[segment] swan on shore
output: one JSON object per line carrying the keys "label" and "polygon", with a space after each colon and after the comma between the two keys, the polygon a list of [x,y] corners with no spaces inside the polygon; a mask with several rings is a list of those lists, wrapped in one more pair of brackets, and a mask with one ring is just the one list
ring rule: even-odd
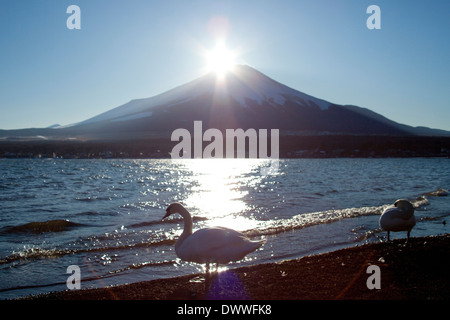
{"label": "swan on shore", "polygon": [[175,245],[175,251],[178,257],[185,261],[195,262],[201,264],[206,264],[206,274],[209,274],[209,267],[210,263],[223,264],[233,261],[238,261],[244,258],[248,254],[259,248],[266,240],[253,241],[241,233],[231,229],[223,227],[212,227],[204,228],[192,233],[193,224],[191,214],[179,203],[173,203],[166,208],[166,213],[163,220],[172,214],[178,213],[184,218],[184,229]]}
{"label": "swan on shore", "polygon": [[414,208],[412,204],[408,200],[402,199],[398,199],[394,204],[394,206],[391,206],[384,210],[379,220],[379,225],[383,230],[387,231],[388,241],[390,240],[390,232],[407,231],[407,240],[409,240],[411,230],[416,225],[416,220],[414,214]]}

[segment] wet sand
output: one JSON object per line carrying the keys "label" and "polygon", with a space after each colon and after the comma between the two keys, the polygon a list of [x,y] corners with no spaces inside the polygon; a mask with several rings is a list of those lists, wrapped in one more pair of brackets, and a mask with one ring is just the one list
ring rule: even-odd
{"label": "wet sand", "polygon": [[[362,245],[327,253],[303,257],[298,259],[231,269],[220,273],[212,280],[208,290],[201,274],[162,279],[98,289],[87,289],[57,292],[25,298],[35,300],[204,300],[208,299],[251,300],[409,300],[439,300],[450,299],[450,234],[418,238],[411,238],[407,244],[405,239]],[[367,282],[373,283],[374,274],[367,272],[369,265],[379,266],[380,275],[380,289],[368,289]]]}

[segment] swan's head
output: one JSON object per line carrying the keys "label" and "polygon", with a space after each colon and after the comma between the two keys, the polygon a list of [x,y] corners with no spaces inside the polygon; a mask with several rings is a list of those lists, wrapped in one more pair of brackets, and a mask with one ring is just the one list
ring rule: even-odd
{"label": "swan's head", "polygon": [[394,206],[402,210],[402,211],[411,215],[414,213],[414,208],[412,204],[408,200],[402,199],[398,199],[394,204]]}
{"label": "swan's head", "polygon": [[173,203],[169,205],[166,210],[166,213],[162,219],[164,219],[168,217],[172,214],[179,213],[180,209],[184,207],[179,203]]}

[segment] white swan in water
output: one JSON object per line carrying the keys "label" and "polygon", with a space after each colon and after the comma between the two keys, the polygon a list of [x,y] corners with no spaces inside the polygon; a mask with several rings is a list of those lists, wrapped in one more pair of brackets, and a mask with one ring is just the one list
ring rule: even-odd
{"label": "white swan in water", "polygon": [[179,203],[173,203],[166,208],[166,213],[163,220],[172,214],[179,213],[184,219],[184,228],[183,232],[180,236],[175,245],[175,251],[178,257],[183,260],[202,264],[206,263],[206,273],[209,273],[209,263],[224,264],[233,261],[237,261],[243,259],[247,254],[256,250],[266,241],[264,240],[256,241],[252,241],[243,234],[231,229],[222,227],[216,227],[204,228],[192,233],[193,222],[190,213]]}
{"label": "white swan in water", "polygon": [[394,206],[389,207],[385,209],[381,216],[379,220],[379,224],[381,228],[387,232],[388,237],[388,241],[390,240],[389,236],[391,231],[395,232],[402,231],[407,231],[407,239],[409,240],[411,230],[415,226],[416,222],[414,215],[414,207],[408,200],[400,199],[395,202]]}

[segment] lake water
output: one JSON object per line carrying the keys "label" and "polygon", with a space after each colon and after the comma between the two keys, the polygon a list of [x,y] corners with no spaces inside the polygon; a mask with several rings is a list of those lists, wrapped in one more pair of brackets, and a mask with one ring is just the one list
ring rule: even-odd
{"label": "lake water", "polygon": [[[267,242],[262,248],[250,254],[242,261],[229,264],[227,268],[284,260],[361,244],[386,240],[386,233],[380,230],[378,223],[380,212],[400,198],[409,199],[415,206],[417,223],[410,236],[424,236],[448,233],[450,209],[450,196],[436,196],[436,191],[450,188],[450,160],[443,158],[413,158],[409,159],[298,159],[280,160],[278,175],[260,175],[260,168],[267,164],[262,160],[243,159],[155,160],[122,160],[0,159],[0,299],[67,289],[66,281],[71,274],[66,272],[69,266],[76,265],[81,269],[81,288],[100,287],[202,272],[203,266],[178,260],[174,251],[174,244],[183,227],[181,216],[177,216],[161,221],[167,205],[173,202],[182,202],[194,217],[194,229],[206,226],[219,225],[233,228],[243,232],[255,239],[265,238]],[[405,238],[406,232],[392,234],[392,238]]]}

